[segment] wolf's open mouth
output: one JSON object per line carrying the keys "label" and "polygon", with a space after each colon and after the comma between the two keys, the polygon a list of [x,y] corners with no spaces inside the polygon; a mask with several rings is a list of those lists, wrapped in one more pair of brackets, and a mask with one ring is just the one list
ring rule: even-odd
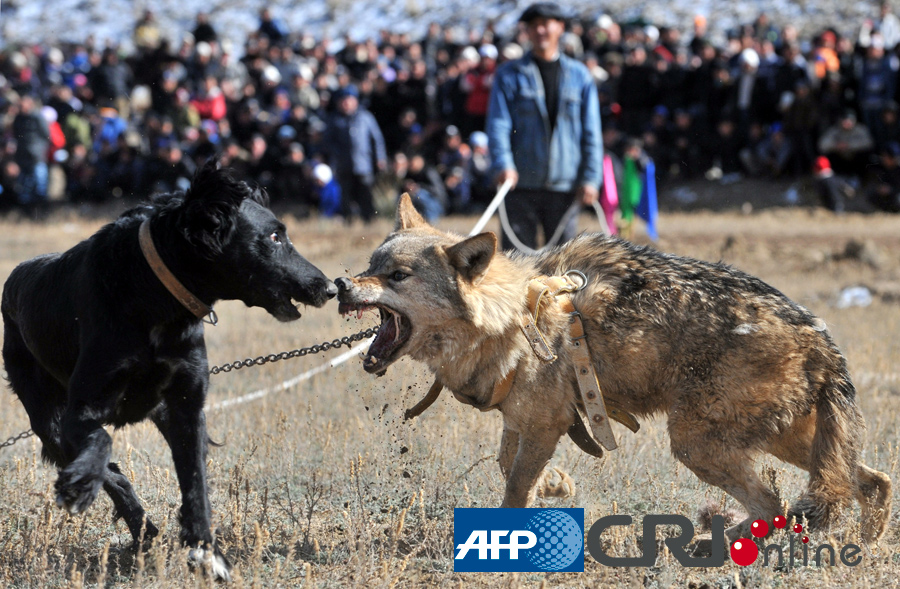
{"label": "wolf's open mouth", "polygon": [[383,373],[391,362],[395,359],[399,350],[411,335],[412,327],[408,318],[400,313],[386,306],[348,303],[340,303],[339,312],[343,315],[350,315],[355,312],[358,319],[363,312],[373,309],[378,309],[381,317],[381,325],[364,359],[364,370],[370,373]]}

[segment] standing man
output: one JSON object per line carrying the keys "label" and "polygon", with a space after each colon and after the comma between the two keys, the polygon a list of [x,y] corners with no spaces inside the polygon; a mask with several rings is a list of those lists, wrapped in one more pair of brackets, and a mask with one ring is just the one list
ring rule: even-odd
{"label": "standing man", "polygon": [[383,136],[374,116],[359,104],[359,95],[356,86],[350,85],[335,92],[336,109],[327,126],[322,146],[327,153],[336,179],[341,188],[343,213],[348,223],[355,213],[353,206],[357,207],[364,222],[369,223],[375,215],[372,190],[376,172],[386,169],[387,158]]}
{"label": "standing man", "polygon": [[48,178],[48,166],[47,157],[50,140],[49,124],[42,114],[32,95],[25,94],[20,98],[19,111],[12,123],[12,131],[17,144],[15,162],[20,169],[19,204],[28,209],[34,209],[47,200]]}
{"label": "standing man", "polygon": [[[556,3],[539,1],[525,10],[519,20],[525,24],[532,49],[522,58],[508,62],[497,70],[491,93],[486,125],[496,185],[512,180],[513,189],[505,201],[510,226],[523,245],[536,249],[538,224],[543,228],[545,240],[549,240],[561,223],[566,223],[561,238],[564,242],[575,236],[577,214],[565,214],[576,203],[589,205],[597,201],[602,177],[602,144],[598,94],[592,77],[585,65],[560,53],[559,40],[565,30],[565,14]],[[502,247],[509,250],[513,244],[504,231]]]}

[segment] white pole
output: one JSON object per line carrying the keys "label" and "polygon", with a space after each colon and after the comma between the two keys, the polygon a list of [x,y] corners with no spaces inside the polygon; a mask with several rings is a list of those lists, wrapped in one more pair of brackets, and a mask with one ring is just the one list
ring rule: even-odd
{"label": "white pole", "polygon": [[511,179],[507,179],[499,188],[496,195],[487,208],[481,217],[468,235],[470,237],[479,234],[512,187],[513,183]]}

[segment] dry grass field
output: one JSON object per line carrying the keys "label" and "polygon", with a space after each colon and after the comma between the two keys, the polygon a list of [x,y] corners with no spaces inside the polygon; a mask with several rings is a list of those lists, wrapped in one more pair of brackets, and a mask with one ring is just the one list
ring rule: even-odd
{"label": "dry grass field", "polygon": [[[496,460],[501,420],[499,413],[481,413],[445,395],[419,419],[405,423],[401,415],[426,392],[431,380],[423,367],[404,359],[379,380],[363,372],[356,358],[293,386],[254,401],[208,412],[210,435],[224,446],[210,449],[211,497],[218,537],[235,567],[235,587],[799,587],[900,587],[900,515],[896,506],[886,538],[855,567],[802,567],[787,571],[756,564],[743,568],[729,562],[722,568],[683,568],[663,550],[652,568],[604,568],[587,556],[584,574],[453,574],[453,507],[498,507],[504,485]],[[820,210],[775,208],[753,213],[703,211],[662,215],[660,250],[711,260],[722,260],[761,277],[823,318],[849,361],[868,426],[864,462],[900,480],[900,217],[850,214],[840,218]],[[38,442],[33,437],[0,451],[0,587],[102,586],[188,587],[213,585],[206,576],[189,571],[177,542],[179,495],[168,448],[152,425],[142,424],[113,432],[113,456],[131,480],[162,536],[148,552],[133,556],[126,526],[111,521],[112,505],[103,493],[85,516],[69,517],[54,505],[55,470],[40,463]],[[544,506],[584,507],[586,528],[604,514],[682,514],[695,519],[696,508],[707,500],[734,506],[720,491],[703,484],[671,458],[662,418],[643,422],[638,435],[619,427],[620,449],[599,460],[583,454],[565,438],[552,462],[568,471],[579,485],[573,499],[541,501]],[[288,350],[354,333],[375,323],[374,316],[348,322],[338,315],[336,303],[306,311],[300,321],[282,325],[262,311],[231,302],[218,305],[219,326],[206,328],[211,365]],[[297,248],[332,277],[365,270],[369,253],[391,229],[390,221],[349,228],[319,220],[298,221],[285,217]],[[59,251],[90,235],[104,222],[60,213],[41,225],[12,218],[0,219],[0,279],[4,280],[14,265],[39,253]],[[334,351],[211,377],[210,405],[278,384],[338,356]],[[787,501],[797,497],[805,485],[806,474],[768,458],[759,464]],[[29,428],[23,408],[3,383],[0,395],[0,440]],[[640,551],[639,529],[606,532],[616,556],[636,556]],[[870,306],[842,308],[835,305],[842,288],[865,284],[874,294]],[[844,541],[857,541],[857,506],[843,524]],[[476,219],[447,219],[440,226],[466,233]],[[812,533],[814,546],[829,539]],[[597,227],[585,216],[581,228]]]}

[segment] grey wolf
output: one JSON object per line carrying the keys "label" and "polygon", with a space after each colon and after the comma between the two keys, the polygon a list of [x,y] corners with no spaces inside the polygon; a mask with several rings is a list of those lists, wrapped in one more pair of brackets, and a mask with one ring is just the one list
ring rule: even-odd
{"label": "grey wolf", "polygon": [[557,358],[551,364],[537,358],[520,327],[526,310],[526,289],[532,277],[578,270],[586,275],[586,287],[570,296],[582,318],[591,360],[606,405],[643,417],[664,413],[673,455],[703,481],[723,489],[745,508],[749,518],[726,530],[729,540],[748,536],[750,523],[783,513],[779,496],[757,476],[754,459],[767,453],[810,472],[809,486],[787,515],[806,519],[812,529],[826,527],[854,497],[862,506],[862,536],[870,542],[884,534],[890,513],[891,480],[862,463],[859,456],[865,426],[845,361],[822,321],[765,282],[729,266],[666,254],[613,237],[587,234],[537,256],[499,253],[493,232],[466,238],[429,227],[404,196],[399,205],[396,228],[372,254],[369,268],[356,277],[336,279],[341,313],[376,308],[384,321],[363,362],[366,372],[381,374],[404,355],[424,363],[457,397],[487,409],[496,385],[515,369],[514,380],[505,399],[497,407],[504,418],[499,463],[507,482],[502,507],[528,507],[538,492],[548,496],[570,493],[573,486],[567,474],[546,468],[560,438],[580,422],[584,407],[575,383],[570,318],[553,298],[543,300],[537,325]]}
{"label": "grey wolf", "polygon": [[150,204],[137,206],[66,252],[40,256],[17,266],[10,275],[1,294],[4,337],[2,354],[10,386],[25,407],[33,430],[43,443],[42,458],[60,469],[55,486],[57,504],[74,515],[89,508],[102,488],[114,502],[116,518],[123,517],[135,541],[155,537],[158,529],[149,521],[128,479],[110,459],[111,439],[103,425],[122,426],[151,418],[169,444],[182,494],[181,539],[196,560],[210,561],[216,575],[228,579],[230,566],[213,542],[206,474],[207,435],[203,408],[208,388],[208,369],[202,319],[182,305],[153,272],[139,244],[139,229],[145,222],[160,259],[202,306],[227,298],[263,308],[282,322],[301,317],[292,300],[319,307],[336,294],[336,286],[295,250],[282,225],[267,207],[267,197],[211,162],[199,169],[186,193],[160,195]]}
{"label": "grey wolf", "polygon": [[[589,205],[597,201],[601,182],[603,153],[599,99],[592,76],[584,65],[560,52],[560,40],[566,28],[566,14],[560,6],[551,2],[538,2],[525,9],[520,17],[532,46],[528,53],[497,68],[491,88],[485,128],[490,140],[489,147],[498,186],[511,179],[515,188],[503,205],[508,212],[511,227],[522,244],[530,248],[537,248],[537,226],[542,225],[548,243],[562,224],[560,238],[565,242],[576,235],[576,215],[566,213],[575,200]],[[504,232],[503,249],[510,249],[513,243]]]}

